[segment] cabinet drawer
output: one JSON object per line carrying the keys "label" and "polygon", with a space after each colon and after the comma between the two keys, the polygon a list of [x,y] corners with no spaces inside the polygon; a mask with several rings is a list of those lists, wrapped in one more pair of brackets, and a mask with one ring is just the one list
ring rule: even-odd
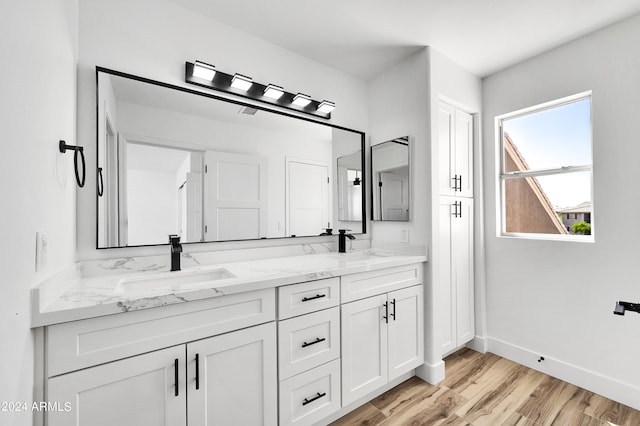
{"label": "cabinet drawer", "polygon": [[329,309],[278,322],[279,336],[279,363],[280,381],[332,360],[337,359],[340,355],[340,320],[339,307]]}
{"label": "cabinet drawer", "polygon": [[332,278],[280,287],[278,290],[278,316],[280,320],[336,306],[340,304],[340,278]]}
{"label": "cabinet drawer", "polygon": [[156,308],[60,324],[47,327],[47,373],[48,377],[170,346],[219,334],[275,320],[275,289],[266,289],[258,291],[248,292]]}
{"label": "cabinet drawer", "polygon": [[354,274],[346,275],[341,278],[341,300],[343,304],[352,301],[419,284],[423,283],[423,263],[409,265],[389,268],[373,271]]}
{"label": "cabinet drawer", "polygon": [[280,425],[308,425],[319,421],[341,408],[340,398],[340,360],[336,360],[280,382]]}

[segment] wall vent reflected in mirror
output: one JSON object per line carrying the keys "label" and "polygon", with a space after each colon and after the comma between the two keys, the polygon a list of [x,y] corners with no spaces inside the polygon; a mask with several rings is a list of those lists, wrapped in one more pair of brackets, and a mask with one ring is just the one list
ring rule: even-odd
{"label": "wall vent reflected in mirror", "polygon": [[371,146],[372,160],[372,204],[373,220],[380,221],[410,221],[410,202],[409,198],[410,190],[410,156],[409,137],[405,136]]}
{"label": "wall vent reflected in mirror", "polygon": [[97,166],[102,168],[104,187],[103,196],[97,198],[97,248],[106,248],[168,244],[168,234],[178,234],[184,243],[319,236],[326,228],[346,228],[355,233],[365,233],[364,199],[353,182],[364,177],[364,133],[193,90],[97,67]]}

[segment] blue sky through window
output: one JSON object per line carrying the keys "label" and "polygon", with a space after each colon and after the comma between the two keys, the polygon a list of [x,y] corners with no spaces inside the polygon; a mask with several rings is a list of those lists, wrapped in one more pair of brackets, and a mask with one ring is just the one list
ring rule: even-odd
{"label": "blue sky through window", "polygon": [[[591,150],[590,97],[525,115],[503,120],[503,131],[508,134],[529,166],[529,170],[557,168],[564,166],[590,165],[592,163]],[[586,201],[591,201],[591,185],[589,172],[581,172],[537,178],[540,184],[553,205],[558,208],[574,206]]]}

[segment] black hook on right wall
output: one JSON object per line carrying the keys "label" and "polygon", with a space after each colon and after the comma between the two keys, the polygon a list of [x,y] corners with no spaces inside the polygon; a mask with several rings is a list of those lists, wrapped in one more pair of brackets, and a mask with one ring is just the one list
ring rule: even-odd
{"label": "black hook on right wall", "polygon": [[[79,146],[68,145],[64,140],[59,140],[59,149],[61,153],[65,153],[68,150],[74,150],[74,168],[76,181],[79,187],[83,187],[85,183],[86,173],[86,167],[85,158],[83,150],[83,147]],[[82,177],[81,179],[78,167],[78,157],[82,158],[81,159],[82,167]]]}
{"label": "black hook on right wall", "polygon": [[621,301],[617,301],[613,313],[617,315],[624,315],[626,310],[635,312],[640,313],[640,303],[634,303]]}

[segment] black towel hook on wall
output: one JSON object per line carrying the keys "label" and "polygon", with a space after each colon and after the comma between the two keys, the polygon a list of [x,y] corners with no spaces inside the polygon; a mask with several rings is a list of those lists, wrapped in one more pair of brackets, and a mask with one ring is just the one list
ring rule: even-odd
{"label": "black towel hook on wall", "polygon": [[[83,147],[79,146],[67,145],[64,140],[59,140],[59,149],[61,153],[65,153],[68,150],[74,150],[74,166],[76,181],[79,187],[83,187],[85,183],[86,173],[86,167],[85,158],[83,150]],[[78,167],[78,154],[79,152],[82,164],[82,179],[80,179],[80,175]]]}
{"label": "black towel hook on wall", "polygon": [[102,167],[98,167],[97,171],[98,175],[97,190],[97,195],[102,198],[104,191],[103,173],[103,169]]}

